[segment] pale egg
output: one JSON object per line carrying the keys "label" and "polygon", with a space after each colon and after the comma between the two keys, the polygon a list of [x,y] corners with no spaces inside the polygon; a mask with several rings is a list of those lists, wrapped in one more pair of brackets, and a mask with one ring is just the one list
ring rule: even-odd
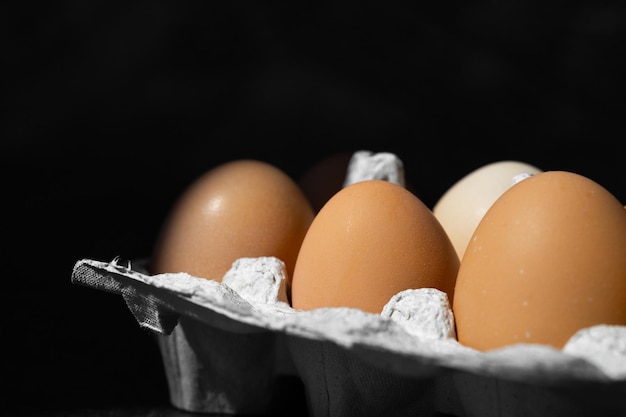
{"label": "pale egg", "polygon": [[469,240],[477,225],[489,208],[498,197],[515,183],[529,175],[533,175],[543,171],[538,168],[525,162],[510,160],[502,160],[485,165],[471,172],[459,180],[443,194],[433,207],[433,212],[444,228],[451,240],[460,259],[462,258]]}
{"label": "pale egg", "polygon": [[459,268],[453,304],[458,339],[462,344],[481,350],[488,350],[518,343],[537,343],[562,348],[569,338],[581,329],[600,324],[626,325],[626,212],[623,205],[604,187],[582,175],[563,171],[546,171],[527,178],[508,189],[494,202],[475,229]]}

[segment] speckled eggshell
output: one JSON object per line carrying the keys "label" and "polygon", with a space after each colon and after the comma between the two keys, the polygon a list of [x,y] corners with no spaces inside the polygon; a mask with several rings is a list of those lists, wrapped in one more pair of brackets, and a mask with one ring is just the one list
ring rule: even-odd
{"label": "speckled eggshell", "polygon": [[458,339],[462,344],[481,350],[489,350],[517,343],[536,343],[561,348],[578,330],[600,324],[626,324],[626,212],[623,205],[605,188],[585,176],[566,171],[548,171],[531,176],[511,187],[493,204],[476,228],[460,265],[453,304]]}
{"label": "speckled eggshell", "polygon": [[459,260],[449,239],[429,208],[411,192],[399,185],[383,180],[365,180],[347,186],[335,194],[322,208],[314,220],[306,235],[296,262],[292,286],[292,304],[295,309],[308,310],[320,307],[351,307],[374,313],[381,313],[384,306],[394,295],[403,290],[421,288],[435,288],[445,292],[452,301]]}

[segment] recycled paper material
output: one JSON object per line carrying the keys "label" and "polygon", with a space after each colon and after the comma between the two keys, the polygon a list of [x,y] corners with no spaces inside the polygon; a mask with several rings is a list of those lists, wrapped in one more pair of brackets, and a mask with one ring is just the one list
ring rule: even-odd
{"label": "recycled paper material", "polygon": [[[303,379],[311,412],[315,416],[377,415],[385,409],[389,415],[427,415],[435,411],[461,416],[542,415],[548,410],[554,415],[594,415],[599,410],[609,413],[626,413],[626,326],[597,326],[579,331],[562,350],[539,344],[520,344],[482,353],[457,343],[449,324],[452,312],[435,289],[414,290],[389,301],[384,314],[374,314],[351,308],[335,307],[304,311],[295,310],[282,300],[280,280],[284,279],[279,259],[267,258],[243,258],[231,270],[227,283],[192,276],[186,273],[150,275],[139,264],[131,265],[85,259],[76,262],[72,275],[73,283],[121,295],[140,326],[158,334],[166,368],[172,403],[182,409],[204,412],[242,413],[261,412],[269,396],[276,367],[274,352],[279,341],[285,341],[295,373]],[[238,364],[229,374],[210,367],[224,361]],[[411,297],[431,308],[416,308],[411,303]],[[263,288],[249,291],[252,278]],[[262,398],[245,394],[258,392]]]}

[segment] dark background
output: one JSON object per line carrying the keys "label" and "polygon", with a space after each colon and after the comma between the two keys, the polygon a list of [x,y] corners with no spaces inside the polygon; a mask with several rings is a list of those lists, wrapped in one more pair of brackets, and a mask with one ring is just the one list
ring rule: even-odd
{"label": "dark background", "polygon": [[365,2],[356,7],[338,3],[323,6],[297,2],[187,2],[135,1],[120,3],[71,1],[0,6],[3,31],[0,136],[2,143],[3,245],[2,336],[3,344],[1,408],[37,412],[167,405],[166,385],[153,336],[139,328],[121,297],[70,284],[73,263],[84,258],[108,261],[117,256],[130,260],[148,257],[167,210],[188,183],[215,164],[248,156],[274,163],[297,180],[316,162],[335,153],[361,149],[394,152],[404,161],[407,179],[418,196],[430,207],[456,180],[482,165],[505,158],[524,161],[545,170],[571,170],[592,178],[626,203],[623,152],[626,124],[624,101],[625,74],[626,6],[623,2],[511,1],[457,2]]}

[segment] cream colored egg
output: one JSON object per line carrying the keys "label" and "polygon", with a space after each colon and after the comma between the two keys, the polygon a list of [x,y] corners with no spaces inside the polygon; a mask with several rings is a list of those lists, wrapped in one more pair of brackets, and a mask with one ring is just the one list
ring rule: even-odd
{"label": "cream colored egg", "polygon": [[446,231],[451,240],[460,259],[462,259],[469,240],[477,225],[489,208],[499,196],[513,184],[529,175],[533,175],[542,172],[539,168],[524,162],[509,160],[504,160],[491,163],[475,170],[463,177],[444,193],[433,207],[433,212]]}

